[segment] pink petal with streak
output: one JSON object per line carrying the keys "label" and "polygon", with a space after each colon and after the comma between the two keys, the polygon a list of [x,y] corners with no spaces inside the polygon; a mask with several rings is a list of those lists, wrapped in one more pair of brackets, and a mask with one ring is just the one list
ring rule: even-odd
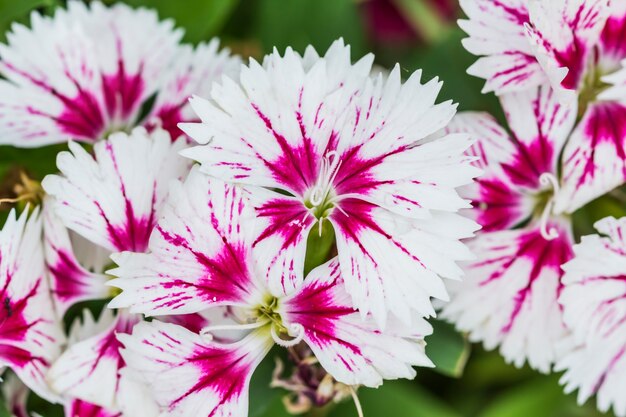
{"label": "pink petal with streak", "polygon": [[192,313],[202,311],[214,306],[227,305],[252,305],[264,296],[253,272],[252,257],[252,243],[254,236],[253,208],[249,205],[240,188],[206,176],[196,169],[189,176],[184,185],[177,183],[170,188],[170,198],[151,238],[149,250],[146,254],[130,253],[117,254],[112,257],[120,267],[109,272],[121,278],[111,283],[124,291],[109,305],[116,308],[131,307],[131,311],[155,315]]}
{"label": "pink petal with streak", "polygon": [[564,151],[563,157],[564,161],[563,176],[564,187],[563,195],[557,205],[557,209],[572,212],[594,199],[623,184],[626,180],[626,107],[620,104],[607,102],[594,104],[590,106],[572,136]]}
{"label": "pink petal with streak", "polygon": [[246,415],[248,406],[248,388],[253,371],[270,349],[273,343],[268,334],[255,332],[235,344],[223,345],[205,340],[197,335],[177,325],[155,322],[138,325],[131,336],[120,337],[125,347],[123,354],[129,366],[144,378],[151,388],[154,397],[163,408],[172,416],[185,416],[197,413],[210,417],[241,416]]}
{"label": "pink petal with streak", "polygon": [[[336,258],[311,272],[298,292],[281,301],[281,315],[287,324],[297,323],[303,327],[305,342],[309,345],[324,368],[339,381],[349,385],[361,384],[372,387],[382,384],[382,379],[411,378],[415,375],[412,365],[433,366],[423,352],[423,337],[431,331],[430,327],[421,317],[409,326],[391,324],[382,332],[370,317],[364,319],[352,305],[350,297],[346,291],[340,273],[339,263]],[[393,345],[394,350],[387,348]]]}

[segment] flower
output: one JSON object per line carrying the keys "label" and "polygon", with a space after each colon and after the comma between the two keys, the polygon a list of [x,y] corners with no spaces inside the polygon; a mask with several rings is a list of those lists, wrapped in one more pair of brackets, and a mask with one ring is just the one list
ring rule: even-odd
{"label": "flower", "polygon": [[[127,131],[140,124],[161,125],[169,130],[174,139],[182,133],[176,128],[177,121],[194,120],[186,103],[189,93],[207,91],[212,81],[225,73],[234,74],[239,65],[239,60],[231,57],[227,51],[219,52],[217,39],[194,50],[189,46],[179,44],[182,34],[181,29],[175,29],[172,20],[159,21],[156,12],[145,9],[133,9],[120,3],[107,8],[97,0],[88,6],[79,1],[70,1],[67,10],[58,9],[52,18],[33,13],[31,17],[31,29],[16,24],[8,35],[8,44],[0,46],[0,73],[4,78],[0,83],[0,143],[23,147],[35,147],[74,139],[86,142],[94,142],[115,131]],[[156,98],[153,108],[144,108],[155,94]]]}
{"label": "flower", "polygon": [[[272,294],[256,264],[254,212],[240,188],[209,177],[194,169],[184,184],[173,184],[170,200],[150,240],[148,253],[126,252],[112,256],[119,267],[109,272],[119,277],[110,283],[124,290],[111,304],[112,308],[129,306],[130,311],[155,316],[191,313],[219,306],[227,306],[234,310],[240,324],[211,325],[198,334],[176,325],[156,321],[140,323],[134,327],[132,335],[117,335],[125,347],[122,354],[129,368],[143,376],[163,410],[170,415],[247,415],[248,387],[253,371],[274,344],[289,347],[304,342],[309,346],[322,366],[338,381],[350,385],[379,386],[383,379],[412,378],[416,374],[411,365],[432,365],[424,353],[423,337],[431,331],[429,324],[420,317],[415,317],[411,327],[393,319],[382,332],[369,315],[365,319],[352,305],[343,284],[339,264],[336,258],[316,268],[293,290],[281,297]],[[226,344],[212,339],[211,333],[232,327],[249,331],[241,340]]]}
{"label": "flower", "polygon": [[41,397],[55,403],[58,399],[57,395],[48,388],[45,377],[52,362],[58,357],[64,338],[62,328],[54,313],[44,265],[43,246],[41,241],[42,221],[38,208],[30,214],[27,209],[18,217],[13,209],[0,232],[0,298],[2,302],[0,309],[0,366],[11,368],[24,383]]}
{"label": "flower", "polygon": [[246,185],[255,204],[258,226],[262,232],[254,243],[265,280],[274,296],[289,293],[301,285],[307,238],[310,232],[321,234],[325,220],[334,228],[342,277],[355,305],[364,316],[371,312],[381,326],[385,322],[389,311],[409,324],[413,310],[425,316],[435,314],[429,297],[448,299],[442,278],[458,279],[463,273],[454,261],[470,259],[470,253],[459,240],[471,236],[476,225],[455,213],[469,204],[459,197],[455,188],[470,182],[477,172],[463,153],[471,143],[466,135],[452,135],[432,141],[424,140],[447,125],[456,108],[449,102],[434,104],[441,85],[437,80],[421,85],[418,71],[402,85],[398,65],[387,78],[370,78],[371,54],[351,65],[349,49],[337,40],[322,58],[310,46],[302,57],[289,48],[282,57],[276,52],[266,57],[262,66],[253,60],[242,71],[238,82],[228,79],[215,85],[210,100],[194,97],[191,104],[203,122],[180,125],[183,130],[202,145],[184,151],[184,155],[200,162],[202,171],[222,180]]}
{"label": "flower", "polygon": [[575,121],[575,109],[561,103],[548,85],[530,92],[510,94],[500,97],[511,131],[510,135],[490,115],[481,113],[460,113],[448,129],[453,132],[462,131],[472,133],[479,139],[471,149],[484,173],[474,184],[465,188],[462,193],[474,202],[473,214],[485,230],[468,244],[477,260],[467,263],[465,279],[453,288],[451,302],[443,308],[443,315],[454,322],[460,330],[469,332],[470,340],[483,342],[487,349],[498,347],[506,360],[520,367],[527,360],[531,367],[547,373],[556,359],[558,346],[567,334],[557,301],[561,286],[561,265],[570,259],[573,237],[570,222],[554,204],[560,197],[559,167],[561,150]]}
{"label": "flower", "polygon": [[580,119],[563,151],[563,185],[562,197],[556,204],[559,210],[571,213],[587,203],[626,182],[626,155],[625,151],[626,125],[625,89],[626,72],[621,62],[626,56],[622,33],[626,27],[626,3],[618,0],[518,0],[507,2],[496,0],[467,0],[460,3],[470,19],[459,23],[470,36],[463,44],[472,54],[483,55],[467,72],[487,80],[484,92],[494,91],[498,94],[525,91],[550,82],[562,99],[576,102]]}
{"label": "flower", "polygon": [[574,348],[565,354],[559,362],[556,369],[565,371],[561,379],[567,393],[578,389],[578,400],[581,404],[596,393],[599,410],[606,412],[612,407],[616,415],[621,417],[626,416],[626,399],[623,394],[623,388],[626,381],[626,239],[626,219],[605,218],[594,225],[601,235],[584,236],[580,244],[574,246],[574,258],[563,266],[565,273],[563,280],[564,288],[560,297],[565,322],[571,330]]}
{"label": "flower", "polygon": [[[45,236],[46,258],[56,303],[60,314],[79,301],[111,298],[114,294],[106,284],[108,278],[103,272],[110,264],[109,256],[112,252],[125,250],[144,251],[148,246],[148,241],[167,195],[169,182],[185,177],[189,170],[189,162],[177,154],[186,143],[183,138],[173,141],[165,130],[155,129],[150,133],[140,126],[129,134],[118,132],[93,145],[93,154],[88,153],[79,143],[69,142],[70,151],[59,153],[57,162],[60,174],[47,176],[41,184],[48,194],[45,202]],[[123,332],[130,333],[134,325],[143,319],[139,316],[121,310],[117,315],[102,316],[98,324],[85,323],[90,337],[74,337],[66,350],[54,364],[47,377],[52,387],[68,401],[81,400],[76,406],[99,406],[109,412],[116,413],[122,410],[128,415],[141,415],[127,410],[142,398],[142,386],[126,376],[125,365],[120,355],[116,334]],[[208,324],[201,320],[201,326]],[[67,407],[75,406],[66,402]]]}

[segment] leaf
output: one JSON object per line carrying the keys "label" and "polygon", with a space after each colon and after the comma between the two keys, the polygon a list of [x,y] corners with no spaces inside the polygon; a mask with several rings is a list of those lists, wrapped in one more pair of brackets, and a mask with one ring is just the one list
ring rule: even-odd
{"label": "leaf", "polygon": [[128,0],[125,2],[134,6],[142,6],[156,9],[161,19],[171,18],[175,21],[177,25],[185,29],[185,40],[194,43],[208,39],[218,33],[234,10],[239,0]]}
{"label": "leaf", "polygon": [[[386,381],[379,389],[360,388],[358,392],[358,396],[363,408],[364,416],[418,417],[461,417],[458,413],[434,395],[417,385],[402,381]],[[352,417],[357,415],[354,404],[349,399],[329,413],[329,417]]]}
{"label": "leaf", "polygon": [[508,390],[481,413],[478,417],[522,417],[535,416],[550,417],[557,414],[571,399],[567,397],[563,394],[562,389],[559,385],[556,377],[539,377],[529,381],[522,385]]}
{"label": "leaf", "polygon": [[321,237],[317,224],[310,230],[307,241],[307,247],[304,271],[305,276],[313,269],[329,260],[332,251],[335,247],[335,233],[331,223],[328,221],[322,222],[322,230]]}
{"label": "leaf", "polygon": [[36,8],[44,6],[52,6],[55,2],[51,0],[0,0],[0,40],[4,41],[6,38],[6,32],[14,21],[18,21],[25,23],[28,19],[29,13]]}
{"label": "leaf", "polygon": [[0,400],[0,417],[11,417],[11,413],[8,411],[3,399],[1,397]]}
{"label": "leaf", "polygon": [[456,331],[453,325],[449,323],[435,319],[429,321],[433,327],[433,334],[425,338],[427,343],[426,348],[426,353],[436,366],[435,370],[445,375],[458,378],[462,375],[470,353],[470,346],[466,339],[463,335]]}
{"label": "leaf", "polygon": [[357,2],[349,0],[258,0],[259,9],[256,18],[255,29],[261,41],[266,52],[270,52],[274,46],[281,51],[290,46],[301,53],[307,45],[311,44],[321,53],[327,49],[334,40],[343,37],[346,43],[351,45],[353,57],[359,57],[367,53],[365,39]]}
{"label": "leaf", "polygon": [[275,354],[269,353],[257,368],[253,374],[250,386],[250,406],[249,417],[277,416],[276,412],[272,412],[272,407],[275,407],[276,400],[280,400],[279,395],[282,391],[270,387],[270,383],[272,379],[272,375],[275,365],[274,359]]}

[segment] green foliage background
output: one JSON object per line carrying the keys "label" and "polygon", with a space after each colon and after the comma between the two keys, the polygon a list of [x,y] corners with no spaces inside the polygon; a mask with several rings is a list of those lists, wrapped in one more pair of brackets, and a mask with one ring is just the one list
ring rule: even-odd
{"label": "green foliage background", "polygon": [[[437,76],[445,82],[440,100],[451,99],[459,103],[459,110],[488,111],[501,118],[501,111],[495,98],[481,94],[482,81],[465,74],[466,68],[475,60],[461,46],[462,33],[453,22],[447,24],[437,18],[422,0],[394,0],[405,15],[406,20],[415,24],[429,41],[417,41],[410,45],[380,45],[369,36],[363,15],[363,0],[125,0],[129,5],[155,7],[163,18],[172,18],[186,30],[185,40],[194,43],[219,35],[223,43],[242,55],[259,58],[276,47],[281,51],[289,45],[300,52],[310,43],[322,52],[339,36],[352,45],[353,57],[357,58],[369,52],[376,52],[378,65],[389,68],[398,62],[407,75],[420,68],[424,70],[424,80]],[[484,351],[480,346],[472,346],[448,324],[435,321],[435,334],[429,338],[428,354],[437,364],[437,369],[418,369],[417,380],[388,382],[378,390],[361,389],[359,393],[366,417],[392,416],[397,417],[556,417],[597,416],[594,404],[578,408],[573,395],[565,396],[558,384],[558,375],[542,376],[526,368],[520,370],[506,364],[497,353]],[[6,186],[19,169],[25,169],[36,179],[55,171],[55,155],[66,146],[53,146],[34,150],[20,150],[0,146],[0,196],[7,194]],[[273,364],[271,359],[263,363],[253,378],[250,406],[250,417],[287,417],[281,402],[282,391],[268,388]],[[28,22],[28,13],[35,9],[48,14],[65,2],[59,0],[0,0],[0,38],[4,39],[12,22]],[[347,402],[322,413],[332,417],[356,416],[354,404]],[[31,405],[45,417],[62,415],[59,407],[48,408],[35,398],[31,398]],[[0,409],[0,417],[9,416],[7,412]]]}

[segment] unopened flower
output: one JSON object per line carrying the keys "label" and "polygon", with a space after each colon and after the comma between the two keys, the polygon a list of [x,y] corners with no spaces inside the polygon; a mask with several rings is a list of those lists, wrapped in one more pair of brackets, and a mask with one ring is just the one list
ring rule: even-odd
{"label": "unopened flower", "polygon": [[477,171],[463,154],[470,144],[468,135],[450,135],[434,141],[424,140],[447,125],[456,111],[450,102],[434,104],[442,84],[435,80],[421,85],[419,71],[402,84],[398,65],[387,77],[369,78],[373,56],[368,55],[352,65],[350,59],[350,49],[337,40],[322,58],[310,46],[302,57],[288,48],[283,57],[276,52],[266,57],[262,65],[252,59],[237,81],[226,79],[214,88],[210,100],[194,98],[191,103],[203,122],[181,125],[192,138],[205,145],[185,150],[185,155],[200,162],[202,172],[226,181],[247,185],[255,205],[260,234],[254,244],[264,277],[275,296],[291,292],[301,284],[308,232],[321,233],[325,220],[334,228],[342,277],[355,305],[364,316],[371,312],[380,324],[385,323],[388,311],[408,323],[414,310],[423,315],[435,314],[429,297],[448,299],[442,278],[458,279],[463,273],[454,261],[470,259],[470,253],[459,240],[472,235],[476,225],[455,213],[469,204],[457,195],[455,188],[471,182]]}
{"label": "unopened flower", "polygon": [[0,233],[0,366],[11,368],[26,385],[40,396],[52,402],[58,401],[58,397],[48,387],[45,376],[52,362],[59,356],[64,337],[61,325],[55,314],[49,290],[45,269],[42,240],[42,219],[38,209],[31,213],[27,209],[18,217],[13,209]]}
{"label": "unopened flower", "polygon": [[570,259],[573,237],[570,223],[555,206],[560,194],[559,167],[561,150],[575,121],[575,109],[559,103],[550,87],[546,86],[527,93],[514,93],[502,97],[501,101],[511,130],[510,134],[489,115],[480,113],[465,113],[458,116],[450,127],[451,131],[471,132],[479,141],[470,149],[484,173],[475,183],[464,189],[464,195],[474,201],[473,213],[485,230],[468,244],[478,258],[466,265],[466,277],[453,290],[452,300],[443,310],[444,316],[454,321],[460,330],[468,331],[472,341],[482,341],[489,350],[498,347],[506,360],[520,366],[526,361],[534,368],[547,373],[557,358],[557,347],[566,334],[557,300],[561,287],[561,265]]}
{"label": "unopened flower", "polygon": [[[411,365],[429,366],[431,362],[425,357],[423,338],[432,329],[423,319],[415,316],[411,327],[391,319],[384,331],[380,330],[370,316],[364,318],[353,306],[343,284],[339,264],[336,258],[316,268],[295,288],[280,296],[273,295],[256,263],[254,210],[246,200],[240,188],[206,176],[195,169],[184,184],[174,184],[167,205],[151,239],[148,253],[118,253],[112,258],[120,266],[110,273],[121,277],[111,283],[124,291],[112,302],[111,307],[130,307],[131,311],[155,316],[197,312],[219,306],[228,306],[236,311],[237,324],[211,325],[198,334],[176,325],[156,321],[135,325],[132,335],[118,335],[125,347],[123,355],[128,367],[145,378],[160,406],[171,415],[247,415],[248,387],[252,373],[274,344],[290,347],[303,342],[307,344],[326,371],[338,381],[348,385],[379,386],[384,379],[411,378],[416,374]],[[235,343],[223,343],[210,338],[213,332],[234,327],[249,332]]]}
{"label": "unopened flower", "polygon": [[563,101],[571,101],[576,105],[580,120],[563,151],[562,199],[555,203],[559,210],[571,213],[587,203],[626,182],[626,107],[623,103],[626,98],[626,71],[622,63],[626,55],[622,34],[626,28],[626,3],[620,0],[467,0],[460,3],[470,19],[460,22],[461,26],[471,36],[463,42],[468,50],[477,55],[483,55],[468,72],[486,79],[487,83],[484,91],[494,91],[499,94],[532,89],[539,85],[550,82]]}
{"label": "unopened flower", "polygon": [[626,382],[626,219],[605,218],[595,224],[600,235],[584,236],[580,244],[574,247],[575,257],[563,266],[565,273],[563,280],[564,287],[560,299],[562,306],[564,319],[572,333],[574,349],[566,354],[558,363],[557,370],[566,370],[561,379],[567,393],[578,389],[578,401],[583,404],[590,396],[597,395],[597,402],[599,410],[606,412],[612,407],[616,415],[621,417],[626,416],[626,398],[623,393]]}
{"label": "unopened flower", "polygon": [[[193,92],[208,91],[212,81],[224,73],[234,74],[240,63],[226,52],[218,52],[218,41],[202,45],[195,51],[189,46],[180,46],[182,31],[174,28],[172,20],[159,21],[156,12],[146,9],[133,9],[126,5],[118,4],[108,7],[96,1],[87,5],[80,1],[70,1],[67,10],[58,9],[52,18],[32,13],[30,30],[17,24],[7,36],[9,44],[0,46],[0,73],[3,78],[0,82],[0,143],[23,147],[34,147],[52,143],[61,143],[71,139],[87,142],[94,142],[115,131],[128,131],[139,124],[160,125],[168,129],[175,140],[181,133],[176,127],[177,122],[194,119],[187,105],[187,98]],[[155,94],[153,108],[144,108]]]}

